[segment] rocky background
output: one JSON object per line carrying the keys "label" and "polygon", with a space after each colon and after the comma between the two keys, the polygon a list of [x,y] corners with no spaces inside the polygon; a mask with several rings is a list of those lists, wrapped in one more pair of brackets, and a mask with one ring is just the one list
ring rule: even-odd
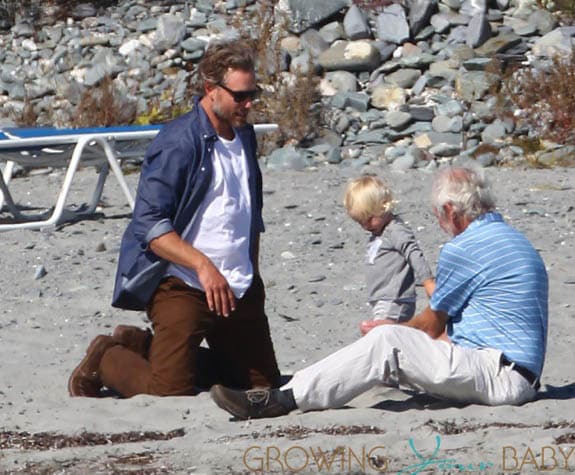
{"label": "rocky background", "polygon": [[[276,17],[288,19],[280,46],[282,75],[288,80],[311,67],[319,82],[320,105],[325,126],[315,130],[305,141],[268,150],[262,162],[275,169],[302,169],[324,163],[360,168],[366,165],[388,165],[398,170],[435,166],[459,156],[472,158],[482,166],[529,163],[552,165],[572,159],[575,148],[547,142],[532,151],[517,137],[527,137],[534,132],[520,123],[521,111],[515,111],[515,117],[498,118],[496,90],[503,71],[511,65],[528,65],[544,72],[554,55],[572,55],[575,29],[532,0],[418,0],[387,5],[385,1],[372,0],[354,3],[350,0],[280,0],[275,7]],[[211,1],[207,0],[172,1],[122,0],[112,7],[98,8],[96,2],[75,5],[64,19],[58,19],[54,5],[39,5],[35,17],[17,17],[14,25],[3,19],[0,41],[0,124],[6,126],[31,116],[37,125],[70,127],[83,94],[109,77],[120,94],[123,110],[134,108],[137,114],[149,113],[152,101],[181,103],[187,99],[188,84],[210,38],[229,37],[253,29],[261,3],[254,0]]]}

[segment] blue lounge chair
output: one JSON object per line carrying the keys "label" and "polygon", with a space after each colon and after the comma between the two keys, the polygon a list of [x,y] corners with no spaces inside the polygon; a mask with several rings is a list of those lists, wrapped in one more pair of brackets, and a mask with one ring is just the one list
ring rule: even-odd
{"label": "blue lounge chair", "polygon": [[[0,231],[19,229],[39,229],[53,226],[69,220],[93,214],[100,200],[108,173],[111,169],[116,177],[132,210],[134,206],[134,199],[126,182],[120,166],[122,159],[144,155],[146,144],[162,129],[160,125],[66,129],[48,128],[1,128],[0,133],[0,164],[4,163],[4,169],[0,176],[0,212],[6,207],[13,217],[7,221],[0,218]],[[16,203],[9,189],[9,184],[13,174],[15,163],[28,168],[40,168],[51,167],[66,168],[65,176],[53,209],[41,214],[24,213]],[[95,166],[99,168],[99,176],[89,204],[76,210],[65,209],[66,200],[75,174],[80,164],[84,166]],[[276,124],[259,124],[255,126],[257,133],[269,132],[278,129]]]}

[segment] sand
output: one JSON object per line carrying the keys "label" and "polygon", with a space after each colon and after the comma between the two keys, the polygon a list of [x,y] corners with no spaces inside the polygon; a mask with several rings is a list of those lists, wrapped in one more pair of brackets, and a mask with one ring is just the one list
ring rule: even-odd
{"label": "sand", "polygon": [[[113,176],[107,181],[101,213],[92,219],[45,231],[13,231],[0,234],[2,271],[0,275],[0,410],[1,416],[0,471],[35,473],[107,473],[133,470],[142,473],[245,473],[258,470],[267,473],[408,473],[507,472],[534,473],[543,469],[553,472],[575,471],[575,375],[573,352],[575,320],[575,169],[534,170],[488,169],[501,211],[511,224],[526,234],[543,256],[549,274],[550,290],[548,350],[539,399],[520,407],[456,406],[400,390],[377,387],[357,398],[344,409],[308,413],[294,412],[282,418],[238,422],[214,405],[206,392],[195,397],[69,398],[66,381],[94,335],[111,332],[118,323],[146,325],[145,314],[112,309],[110,302],[120,239],[129,218],[129,209]],[[346,216],[340,202],[346,180],[358,171],[323,167],[302,172],[264,171],[265,215],[267,230],[262,239],[261,268],[267,291],[267,311],[280,368],[286,376],[358,338],[358,322],[367,316],[362,262],[367,234]],[[384,167],[372,168],[394,188],[402,217],[413,227],[432,268],[447,237],[438,227],[428,205],[431,174],[417,170],[394,174]],[[60,171],[13,181],[16,199],[29,207],[45,202],[63,176]],[[70,203],[84,202],[97,174],[90,169],[79,171]],[[418,289],[418,309],[426,304],[423,289]],[[138,174],[127,175],[131,187],[135,188]]]}

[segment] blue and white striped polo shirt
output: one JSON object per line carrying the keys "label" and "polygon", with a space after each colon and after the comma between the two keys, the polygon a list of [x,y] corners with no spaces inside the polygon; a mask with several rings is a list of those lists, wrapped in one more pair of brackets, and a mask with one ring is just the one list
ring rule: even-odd
{"label": "blue and white striped polo shirt", "polygon": [[455,344],[476,348],[488,347],[502,351],[508,359],[540,376],[543,366],[546,347],[548,315],[548,282],[544,262],[525,236],[505,223],[500,213],[490,212],[474,220],[465,231],[446,243],[440,254],[436,276],[436,289],[430,301],[431,309],[442,311],[449,315],[448,335]]}

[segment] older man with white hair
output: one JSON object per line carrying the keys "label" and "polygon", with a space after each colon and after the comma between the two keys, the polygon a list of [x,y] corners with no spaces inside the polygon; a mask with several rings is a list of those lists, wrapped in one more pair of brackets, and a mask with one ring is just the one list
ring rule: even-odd
{"label": "older man with white hair", "polygon": [[406,323],[396,324],[385,323],[372,329],[367,335],[316,363],[295,373],[291,381],[280,389],[237,391],[215,385],[211,391],[212,398],[221,407],[241,419],[280,416],[296,409],[306,411],[340,407],[377,384],[415,388],[439,398],[459,402],[493,405],[518,405],[534,399],[538,389],[546,350],[548,307],[548,281],[544,262],[525,236],[504,222],[502,215],[495,211],[495,203],[487,182],[480,172],[472,169],[448,167],[438,172],[433,183],[432,205],[440,227],[453,237],[441,250],[436,273],[437,286],[426,309]]}

